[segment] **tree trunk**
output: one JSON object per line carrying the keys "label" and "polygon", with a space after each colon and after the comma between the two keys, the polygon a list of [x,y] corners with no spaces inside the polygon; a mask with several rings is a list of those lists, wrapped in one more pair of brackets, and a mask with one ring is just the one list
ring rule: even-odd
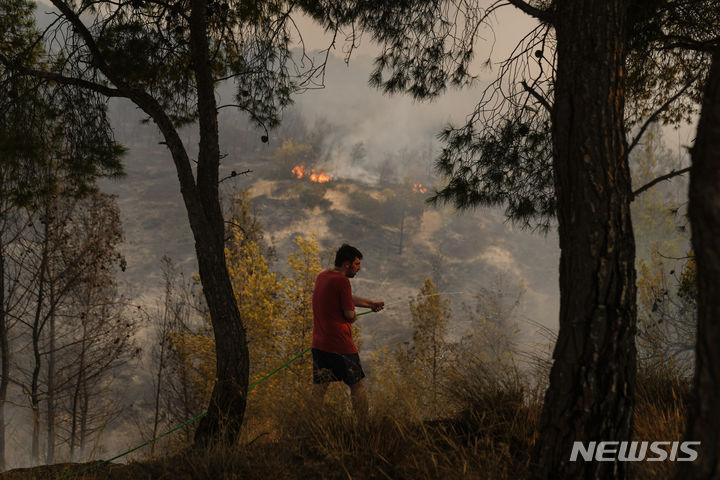
{"label": "tree trunk", "polygon": [[225,260],[224,223],[219,200],[218,177],[220,156],[215,87],[212,71],[207,34],[208,0],[192,0],[190,23],[192,55],[195,71],[197,89],[200,138],[197,173],[197,195],[204,220],[203,225],[198,225],[197,219],[190,219],[194,235],[200,275],[212,322],[216,346],[217,376],[207,413],[196,430],[195,442],[199,444],[217,440],[234,442],[239,434],[244,417],[249,376],[249,357],[246,339],[246,332],[236,302]]}
{"label": "tree trunk", "polygon": [[697,272],[698,299],[697,334],[694,387],[695,391],[690,410],[687,439],[701,442],[698,461],[691,464],[683,464],[678,479],[720,479],[720,413],[717,408],[720,403],[720,313],[720,138],[720,47],[713,54],[711,69],[707,80],[702,110],[692,154],[692,165],[690,173],[689,202],[688,212],[691,225],[693,247]]}
{"label": "tree trunk", "polygon": [[40,427],[40,421],[39,376],[41,365],[41,357],[39,349],[39,330],[34,327],[32,340],[33,350],[34,364],[31,383],[30,393],[30,397],[32,416],[32,426],[31,451],[31,460],[35,465],[39,464],[40,449],[39,445]]}
{"label": "tree trunk", "polygon": [[[54,464],[55,442],[56,433],[55,430],[55,411],[56,397],[55,387],[56,337],[56,330],[55,293],[55,281],[53,279],[50,284],[50,300],[51,310],[49,320],[49,346],[47,372],[47,410],[46,414],[47,422],[47,426],[46,464]],[[49,276],[53,278],[53,273]]]}
{"label": "tree trunk", "polygon": [[74,390],[72,399],[71,416],[71,427],[69,443],[70,443],[70,461],[76,460],[75,451],[76,445],[79,445],[80,401],[81,393],[81,389],[86,373],[86,348],[87,328],[86,321],[84,318],[82,322],[83,333],[81,343],[80,357],[78,363],[77,379],[74,386]]}
{"label": "tree trunk", "polygon": [[0,370],[0,471],[4,471],[6,467],[5,448],[5,405],[9,381],[9,360],[10,356],[9,352],[8,329],[6,311],[8,303],[5,296],[5,253],[3,240],[0,237],[0,363],[1,361]]}
{"label": "tree trunk", "polygon": [[[168,323],[170,295],[169,285],[166,285],[166,294],[160,343],[160,354],[156,379],[156,388],[154,402],[154,412],[153,427],[151,437],[153,439],[157,436],[160,418],[161,398],[165,360],[165,354],[166,346],[169,341],[169,333]],[[153,458],[155,449],[156,442],[150,443],[150,457]]]}
{"label": "tree trunk", "polygon": [[43,247],[42,247],[38,289],[37,293],[35,314],[32,329],[33,367],[30,390],[30,398],[32,418],[31,458],[33,463],[38,464],[40,452],[39,442],[40,430],[40,410],[39,405],[40,401],[39,384],[39,379],[42,359],[40,349],[40,344],[42,329],[42,314],[45,291],[45,286],[48,274],[49,241],[50,229],[49,225],[50,221],[50,210],[47,206],[45,213]]}
{"label": "tree trunk", "polygon": [[560,267],[560,308],[559,333],[531,469],[531,477],[539,479],[617,479],[625,477],[627,469],[624,462],[599,462],[569,461],[573,442],[630,440],[636,365],[635,334],[636,326],[635,247],[630,215],[631,188],[624,123],[624,42],[627,20],[627,1],[558,0],[555,9],[558,61],[553,112],[554,170],[561,254]]}
{"label": "tree trunk", "polygon": [[80,457],[84,459],[85,455],[88,433],[89,398],[87,379],[83,378],[81,387],[80,412],[79,444],[80,453]]}
{"label": "tree trunk", "polygon": [[[216,381],[206,415],[201,421],[195,433],[195,442],[199,445],[218,440],[234,441],[239,434],[244,416],[249,375],[249,357],[245,330],[235,298],[225,260],[224,241],[224,222],[219,201],[218,184],[219,150],[217,131],[217,111],[215,105],[213,83],[211,79],[198,87],[198,101],[201,136],[198,160],[197,183],[193,178],[189,157],[171,121],[154,101],[144,95],[137,99],[139,104],[154,120],[160,129],[174,160],[189,221],[195,242],[195,249],[203,291],[209,310],[215,338],[217,365]],[[195,65],[203,65],[196,60]]]}
{"label": "tree trunk", "polygon": [[91,33],[67,3],[59,0],[49,0],[66,17],[88,45],[98,67],[117,90],[110,90],[98,85],[88,87],[104,95],[128,98],[152,118],[160,130],[172,155],[195,244],[200,276],[214,331],[217,359],[217,376],[207,413],[196,430],[195,441],[199,444],[212,440],[234,440],[238,436],[244,415],[249,374],[249,361],[245,330],[235,299],[225,261],[224,242],[224,223],[218,194],[218,176],[220,156],[214,77],[207,31],[209,0],[192,0],[189,25],[192,65],[196,80],[197,108],[200,136],[196,181],[188,154],[172,120],[156,97],[127,83],[112,71],[102,57],[102,53],[92,42]]}

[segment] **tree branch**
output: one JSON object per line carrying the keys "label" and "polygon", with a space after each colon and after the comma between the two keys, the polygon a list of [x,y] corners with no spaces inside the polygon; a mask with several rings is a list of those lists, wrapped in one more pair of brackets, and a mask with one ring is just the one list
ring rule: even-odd
{"label": "tree branch", "polygon": [[666,174],[656,178],[643,186],[632,192],[632,201],[640,194],[644,192],[652,187],[658,183],[689,172],[691,167],[687,167],[679,170],[674,170]]}
{"label": "tree branch", "polygon": [[552,24],[552,18],[551,14],[549,10],[542,10],[538,8],[533,6],[526,2],[522,0],[507,0],[509,4],[514,6],[525,13],[545,23]]}
{"label": "tree branch", "polygon": [[247,170],[239,172],[238,172],[234,170],[227,176],[219,180],[218,183],[222,183],[222,182],[235,177],[239,175],[248,175],[253,172],[252,170],[248,169]]}
{"label": "tree branch", "polygon": [[548,112],[548,113],[552,114],[552,107],[548,101],[534,89],[528,85],[526,81],[523,80],[521,83],[525,91],[534,97]]}
{"label": "tree branch", "polygon": [[720,45],[720,37],[715,38],[703,41],[685,37],[676,36],[666,38],[661,48],[663,50],[684,49],[693,51],[710,53]]}
{"label": "tree branch", "polygon": [[56,73],[34,69],[19,65],[13,62],[4,55],[0,53],[0,62],[8,68],[16,69],[20,73],[34,77],[52,81],[64,85],[75,86],[97,92],[107,97],[121,97],[125,98],[129,97],[127,92],[94,82],[74,77],[69,77]]}
{"label": "tree branch", "polygon": [[164,136],[177,170],[178,175],[184,200],[192,218],[203,218],[203,213],[196,192],[196,184],[188,155],[171,119],[156,99],[145,91],[132,87],[115,73],[105,60],[95,41],[93,35],[81,20],[76,12],[63,0],[50,0],[64,18],[68,21],[79,36],[90,53],[92,58],[92,67],[103,74],[116,88],[112,88],[97,82],[62,75],[29,68],[25,66],[17,65],[11,60],[1,56],[0,61],[4,64],[18,69],[28,75],[33,75],[67,85],[74,85],[91,90],[110,97],[122,97],[130,99],[152,118]]}
{"label": "tree branch", "polygon": [[627,150],[627,156],[639,142],[647,129],[657,118],[665,110],[676,100],[694,83],[699,79],[700,75],[699,72],[677,92],[653,113],[644,123],[641,127],[639,132],[631,142]]}
{"label": "tree branch", "polygon": [[92,34],[79,17],[68,4],[61,0],[50,0],[53,5],[60,11],[63,17],[69,21],[75,31],[82,39],[85,45],[88,49],[92,57],[93,65],[107,77],[112,83],[121,88],[127,87],[127,85],[116,77],[110,69],[99,49]]}

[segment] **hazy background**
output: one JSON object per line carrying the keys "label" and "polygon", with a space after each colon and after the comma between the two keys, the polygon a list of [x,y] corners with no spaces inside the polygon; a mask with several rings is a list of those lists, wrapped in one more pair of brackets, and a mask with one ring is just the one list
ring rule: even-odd
{"label": "hazy background", "polygon": [[[324,259],[342,243],[348,241],[364,252],[363,270],[352,282],[355,294],[388,302],[385,312],[361,317],[362,355],[408,340],[412,333],[407,299],[419,292],[425,278],[432,278],[452,302],[454,315],[450,336],[456,340],[472,328],[466,310],[475,303],[475,295],[501,278],[511,287],[525,289],[514,323],[520,349],[550,348],[542,329],[557,330],[559,302],[558,287],[559,248],[555,231],[543,235],[518,229],[506,222],[501,209],[484,208],[460,213],[449,207],[427,207],[406,218],[402,255],[399,251],[400,230],[396,217],[372,207],[388,188],[406,196],[411,186],[417,182],[430,189],[443,183],[432,168],[441,146],[436,135],[447,123],[462,124],[474,108],[486,83],[495,78],[496,68],[479,67],[489,56],[493,63],[505,59],[522,35],[532,28],[533,20],[506,7],[496,19],[494,31],[481,32],[487,44],[477,50],[476,72],[481,79],[472,88],[449,92],[431,103],[419,103],[403,96],[389,97],[366,85],[377,48],[365,37],[346,65],[342,45],[329,56],[324,88],[299,94],[280,128],[270,132],[268,144],[259,139],[266,132],[248,123],[242,113],[225,108],[221,115],[221,150],[228,155],[223,161],[220,177],[249,169],[253,172],[224,181],[221,188],[227,198],[246,188],[251,194],[255,211],[277,253],[276,269],[283,272],[286,258],[293,251],[293,236],[317,234]],[[113,101],[110,108],[117,139],[129,149],[125,160],[126,177],[117,181],[103,181],[100,189],[117,195],[126,239],[122,249],[128,266],[119,279],[123,292],[139,307],[151,310],[162,297],[161,260],[166,254],[178,264],[187,278],[197,271],[193,241],[173,162],[154,124],[140,123],[145,117],[127,101]],[[319,140],[312,161],[334,178],[321,186],[294,177],[289,169],[281,170],[272,159],[285,140],[305,141],[309,136]],[[150,360],[147,353],[123,381],[129,417],[141,419],[150,404]],[[106,457],[138,443],[138,421],[110,425],[97,456]],[[682,146],[691,143],[693,128],[663,131],[669,156],[684,157]],[[298,21],[309,52],[325,48],[330,43],[322,31],[301,17]],[[16,408],[15,433],[8,445],[17,451],[17,463],[22,463],[27,445],[22,421],[28,409]],[[149,325],[140,333],[145,352],[151,352],[152,329]],[[191,153],[197,148],[191,127],[182,133]],[[40,24],[47,24],[49,7],[41,5],[38,11]],[[232,99],[225,88],[219,95],[220,103]],[[672,184],[681,197],[684,183]]]}

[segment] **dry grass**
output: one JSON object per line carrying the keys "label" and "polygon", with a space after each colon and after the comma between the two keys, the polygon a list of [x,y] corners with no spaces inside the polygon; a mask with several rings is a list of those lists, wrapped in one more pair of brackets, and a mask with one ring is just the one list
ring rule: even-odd
{"label": "dry grass", "polygon": [[[151,479],[155,480],[214,479],[284,480],[307,479],[515,479],[526,477],[540,411],[540,392],[514,367],[474,362],[463,371],[451,372],[434,411],[424,410],[415,390],[398,379],[375,386],[369,418],[359,423],[348,409],[348,400],[341,386],[335,386],[324,411],[316,412],[291,400],[277,403],[274,418],[249,417],[242,441],[234,446],[220,446],[207,450],[184,449],[168,457],[105,467],[72,477],[76,479]],[[642,371],[638,377],[638,392],[635,422],[636,440],[681,440],[685,425],[685,408],[690,390],[687,382],[666,371]],[[67,472],[78,471],[83,465],[64,465],[9,472],[1,476],[2,480],[16,480],[61,478]],[[670,478],[672,462],[640,462],[632,465],[631,478]]]}
{"label": "dry grass", "polygon": [[[682,441],[687,424],[687,406],[690,400],[692,389],[691,381],[671,369],[660,367],[655,367],[651,369],[641,369],[638,373],[636,401],[634,413],[634,439],[638,441]],[[633,463],[630,470],[632,478],[660,480],[673,478],[674,470],[676,463],[667,461],[665,462],[641,462]]]}

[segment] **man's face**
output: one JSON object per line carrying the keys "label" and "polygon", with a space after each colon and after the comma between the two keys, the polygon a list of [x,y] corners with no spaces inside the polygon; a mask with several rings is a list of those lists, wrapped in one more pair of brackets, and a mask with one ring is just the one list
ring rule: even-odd
{"label": "man's face", "polygon": [[352,278],[360,271],[361,267],[361,259],[357,258],[355,258],[353,262],[348,262],[348,267],[346,271],[346,275],[348,278]]}

